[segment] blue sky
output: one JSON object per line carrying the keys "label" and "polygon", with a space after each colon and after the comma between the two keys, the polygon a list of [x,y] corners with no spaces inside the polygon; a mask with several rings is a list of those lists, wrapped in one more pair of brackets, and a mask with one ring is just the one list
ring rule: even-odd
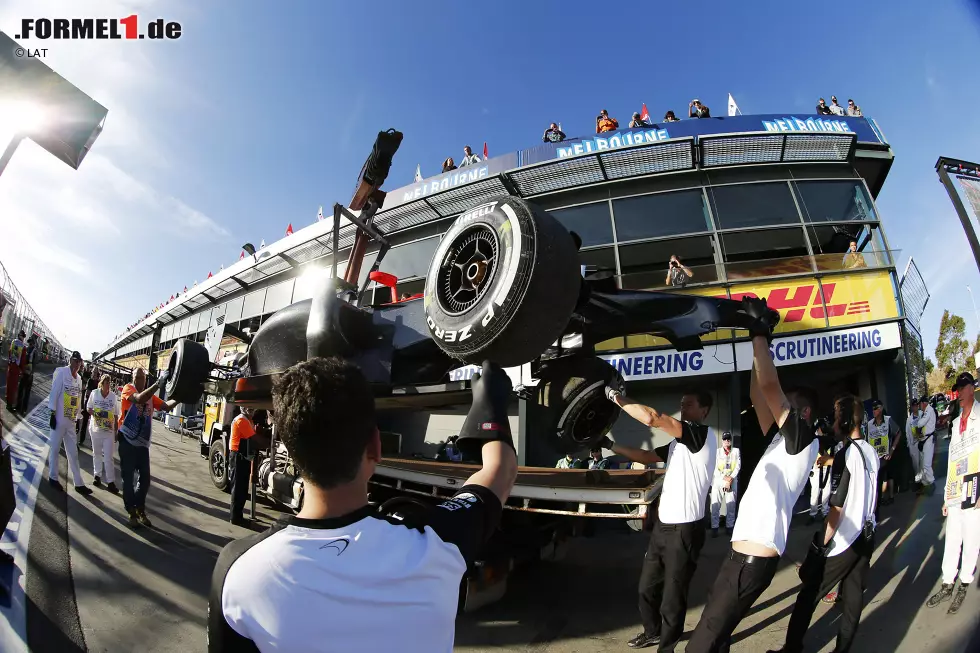
{"label": "blue sky", "polygon": [[694,96],[722,115],[730,91],[744,113],[811,113],[818,96],[853,97],[881,126],[897,157],[878,203],[891,246],[918,260],[933,296],[923,322],[927,351],[933,350],[943,307],[963,315],[972,334],[980,330],[964,285],[980,288],[980,278],[954,212],[932,168],[939,154],[980,160],[980,92],[973,55],[980,45],[980,14],[968,3],[822,3],[673,3],[670,7],[607,5],[563,2],[437,3],[373,2],[369,3],[148,0],[8,0],[0,9],[0,29],[14,35],[23,16],[158,16],[182,22],[184,34],[177,42],[49,42],[46,63],[110,108],[105,132],[78,172],[46,157],[33,144],[22,147],[0,182],[0,223],[22,229],[21,247],[0,249],[0,259],[46,322],[71,346],[90,353],[155,304],[237,258],[242,242],[279,239],[290,221],[297,228],[314,221],[318,206],[349,199],[358,172],[377,131],[393,126],[406,133],[386,188],[410,184],[417,162],[429,176],[446,156],[459,157],[464,143],[479,151],[487,140],[491,156],[534,145],[549,122],[560,121],[568,134],[590,133],[597,109],[606,108],[623,122],[645,101],[655,117],[672,108],[680,114]]}

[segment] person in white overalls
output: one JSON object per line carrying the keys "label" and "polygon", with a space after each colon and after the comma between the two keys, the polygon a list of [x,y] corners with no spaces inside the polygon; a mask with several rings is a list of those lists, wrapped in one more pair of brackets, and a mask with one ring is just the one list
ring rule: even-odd
{"label": "person in white overalls", "polygon": [[[966,597],[968,587],[973,583],[980,549],[980,505],[974,488],[980,480],[980,407],[975,398],[975,380],[970,373],[964,372],[957,377],[953,390],[959,392],[960,415],[954,420],[949,445],[949,463],[942,512],[946,518],[944,553],[942,563],[942,587],[927,601],[927,607],[932,608],[952,598],[948,613],[953,614],[959,611]],[[960,585],[953,591],[958,576]]]}
{"label": "person in white overalls", "polygon": [[111,379],[108,374],[103,374],[100,379],[98,388],[90,393],[87,402],[86,409],[89,415],[89,430],[91,438],[94,480],[93,484],[98,488],[103,478],[106,483],[106,489],[117,495],[119,491],[114,482],[114,446],[118,425],[118,397],[111,389]]}
{"label": "person in white overalls", "polygon": [[923,395],[919,401],[920,414],[912,423],[915,428],[914,443],[909,447],[916,473],[915,482],[921,484],[917,491],[919,493],[927,492],[931,494],[934,489],[934,483],[933,458],[935,446],[935,433],[937,418],[935,409],[930,405],[928,396]]}
{"label": "person in white overalls", "polygon": [[711,490],[711,519],[712,537],[717,537],[720,523],[720,509],[723,502],[726,506],[726,532],[730,532],[734,526],[736,517],[737,479],[740,468],[740,451],[732,446],[732,434],[726,430],[722,435],[722,446],[717,450],[716,461]]}
{"label": "person in white overalls", "polygon": [[68,366],[57,368],[54,373],[48,403],[50,411],[49,423],[50,429],[48,472],[48,483],[57,490],[63,490],[59,477],[60,451],[63,443],[76,492],[83,495],[89,495],[93,491],[84,484],[79,466],[75,427],[81,411],[81,380],[79,374],[83,361],[80,352],[74,351],[71,355]]}

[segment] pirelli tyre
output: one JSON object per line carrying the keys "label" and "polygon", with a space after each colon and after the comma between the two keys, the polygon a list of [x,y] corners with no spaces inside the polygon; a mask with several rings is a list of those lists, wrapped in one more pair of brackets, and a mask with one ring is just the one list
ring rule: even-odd
{"label": "pirelli tyre", "polygon": [[537,404],[543,412],[546,427],[554,434],[557,449],[565,453],[575,453],[587,451],[601,438],[608,433],[621,413],[621,407],[605,398],[605,386],[624,388],[624,381],[619,372],[605,361],[593,356],[577,355],[546,362],[538,371]]}
{"label": "pirelli tyre", "polygon": [[549,214],[520,198],[501,196],[462,213],[443,238],[431,262],[425,286],[424,307],[430,335],[447,354],[465,362],[477,364],[488,358],[504,367],[518,366],[534,359],[561,337],[568,324],[580,293],[581,279],[576,246],[569,232]]}
{"label": "pirelli tyre", "polygon": [[181,403],[195,404],[199,401],[203,393],[203,385],[209,377],[211,365],[206,347],[196,342],[182,338],[175,345],[168,364],[170,376],[166,384],[166,398],[175,400]]}

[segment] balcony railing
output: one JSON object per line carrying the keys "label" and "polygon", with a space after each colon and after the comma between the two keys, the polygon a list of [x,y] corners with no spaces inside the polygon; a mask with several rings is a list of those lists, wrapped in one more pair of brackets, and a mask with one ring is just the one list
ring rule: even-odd
{"label": "balcony railing", "polygon": [[666,265],[663,269],[626,273],[617,277],[621,288],[639,290],[679,290],[715,286],[727,282],[732,284],[777,277],[811,274],[822,275],[892,267],[899,256],[900,250],[858,252],[855,256],[842,253],[822,254],[728,262],[717,264],[686,266],[692,274],[686,283],[673,285],[668,281]]}

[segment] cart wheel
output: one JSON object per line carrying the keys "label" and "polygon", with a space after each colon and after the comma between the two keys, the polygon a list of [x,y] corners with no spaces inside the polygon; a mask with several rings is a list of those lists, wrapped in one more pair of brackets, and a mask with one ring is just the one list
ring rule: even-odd
{"label": "cart wheel", "polygon": [[168,364],[168,368],[171,375],[166,384],[166,396],[179,402],[194,404],[198,402],[203,393],[203,384],[208,378],[211,368],[207,350],[202,344],[186,339],[180,339],[175,345]]}
{"label": "cart wheel", "polygon": [[548,213],[519,198],[500,196],[470,210],[459,217],[443,238],[431,262],[425,285],[424,307],[431,336],[444,351],[455,358],[477,365],[487,358],[504,367],[514,367],[533,360],[563,335],[577,302],[582,284],[575,242],[567,230]]}
{"label": "cart wheel", "polygon": [[549,428],[556,434],[559,449],[566,453],[576,453],[586,450],[607,434],[621,413],[622,408],[605,398],[605,386],[622,387],[624,382],[619,372],[605,361],[593,356],[574,355],[546,362],[538,372],[539,381],[537,396],[539,406],[547,412]]}
{"label": "cart wheel", "polygon": [[224,491],[229,491],[227,460],[224,449],[224,442],[220,439],[216,439],[211,445],[208,459],[210,475],[212,482],[217,489]]}

